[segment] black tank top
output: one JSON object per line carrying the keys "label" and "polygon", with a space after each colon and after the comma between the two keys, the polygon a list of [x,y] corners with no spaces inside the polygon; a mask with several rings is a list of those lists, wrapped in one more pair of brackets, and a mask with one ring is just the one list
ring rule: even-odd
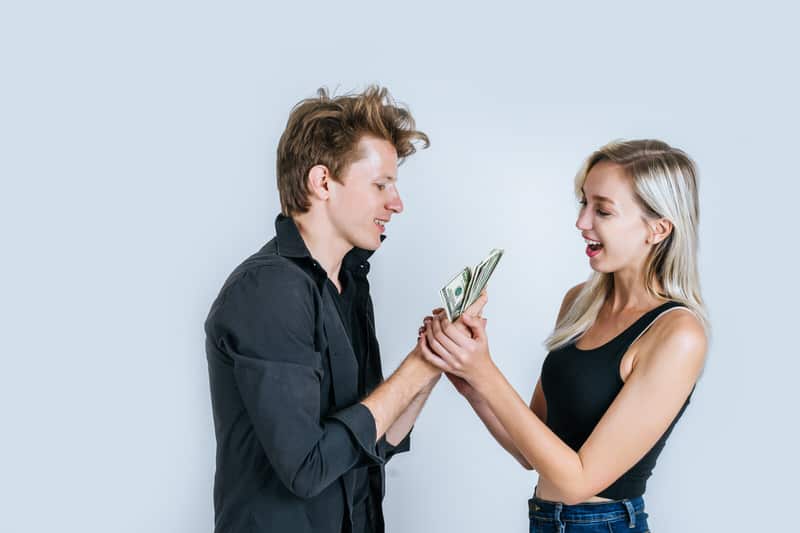
{"label": "black tank top", "polygon": [[[676,307],[686,307],[679,303],[670,301],[648,312],[616,337],[598,348],[587,350],[577,349],[575,341],[549,353],[543,363],[541,379],[547,407],[546,425],[576,452],[580,449],[624,385],[619,372],[621,361],[629,347],[663,312]],[[638,463],[597,496],[617,500],[641,496],[645,493],[646,484],[669,435],[689,403],[691,393],[669,427],[657,442]]]}

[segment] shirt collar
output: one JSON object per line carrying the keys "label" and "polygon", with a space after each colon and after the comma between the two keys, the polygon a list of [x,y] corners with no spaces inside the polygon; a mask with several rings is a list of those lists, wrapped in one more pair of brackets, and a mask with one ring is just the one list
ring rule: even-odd
{"label": "shirt collar", "polygon": [[[278,214],[275,221],[277,248],[278,255],[290,258],[304,258],[313,259],[293,219],[282,214]],[[354,247],[343,258],[342,266],[347,270],[365,275],[369,272],[369,265],[368,260],[375,251]],[[386,235],[381,235],[381,243],[385,239]]]}

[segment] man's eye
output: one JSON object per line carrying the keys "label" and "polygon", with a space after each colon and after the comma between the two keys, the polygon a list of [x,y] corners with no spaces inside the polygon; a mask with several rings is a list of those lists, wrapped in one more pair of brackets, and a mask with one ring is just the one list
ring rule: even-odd
{"label": "man's eye", "polygon": [[606,217],[610,215],[610,213],[600,210],[596,210],[597,214],[602,217]]}
{"label": "man's eye", "polygon": [[587,204],[587,202],[585,198],[583,198],[578,201],[578,202],[581,206],[585,207]]}
{"label": "man's eye", "polygon": [[381,183],[377,184],[376,183],[377,189],[381,191],[385,190],[386,186],[385,184],[379,184]]}

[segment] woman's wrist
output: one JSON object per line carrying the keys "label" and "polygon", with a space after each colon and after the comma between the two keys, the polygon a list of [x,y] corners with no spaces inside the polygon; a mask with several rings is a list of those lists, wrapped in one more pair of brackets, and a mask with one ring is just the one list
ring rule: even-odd
{"label": "woman's wrist", "polygon": [[479,377],[469,380],[476,394],[485,402],[485,398],[489,395],[491,390],[496,387],[499,379],[504,379],[498,368],[490,361],[485,368],[480,371]]}

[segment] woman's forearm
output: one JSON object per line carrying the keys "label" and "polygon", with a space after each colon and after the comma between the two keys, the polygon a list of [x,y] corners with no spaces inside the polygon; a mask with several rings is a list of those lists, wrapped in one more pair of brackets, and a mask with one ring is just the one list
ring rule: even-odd
{"label": "woman's forearm", "polygon": [[496,369],[488,375],[488,378],[476,386],[477,392],[485,398],[488,409],[499,423],[499,427],[504,429],[511,446],[515,447],[518,453],[542,475],[549,479],[558,480],[562,489],[567,492],[578,492],[584,487],[583,468],[580,456],[559,439],[528,407],[499,371]]}
{"label": "woman's forearm", "polygon": [[473,409],[495,440],[526,469],[530,470],[534,468],[525,458],[514,444],[511,438],[499,420],[495,415],[486,401],[481,398],[467,398]]}

